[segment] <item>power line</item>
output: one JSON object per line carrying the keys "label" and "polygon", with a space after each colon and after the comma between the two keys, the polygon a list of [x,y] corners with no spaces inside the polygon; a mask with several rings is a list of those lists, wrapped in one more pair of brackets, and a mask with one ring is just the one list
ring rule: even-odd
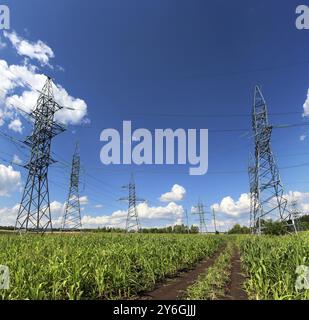
{"label": "power line", "polygon": [[[174,117],[195,118],[239,118],[246,117],[250,118],[252,115],[249,113],[234,113],[236,114],[231,113],[217,114],[211,113],[207,114],[203,113],[202,114],[198,113],[182,114],[184,113],[138,113],[122,111],[121,116],[126,115],[126,116],[151,117],[151,118],[156,117],[171,117],[176,118]],[[297,111],[292,111],[288,112],[281,112],[271,113],[268,115],[273,116],[280,116],[299,115],[303,114],[303,112]],[[117,113],[106,112],[105,114],[118,116],[121,114]]]}

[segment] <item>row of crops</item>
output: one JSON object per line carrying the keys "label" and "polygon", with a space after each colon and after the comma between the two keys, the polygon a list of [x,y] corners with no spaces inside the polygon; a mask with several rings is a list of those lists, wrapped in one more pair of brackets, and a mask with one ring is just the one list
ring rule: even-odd
{"label": "row of crops", "polygon": [[277,300],[290,299],[292,300],[309,299],[309,232],[296,235],[276,237],[264,236],[258,237],[248,236],[239,240],[242,260],[244,271],[247,275],[247,279],[245,287],[250,299]]}
{"label": "row of crops", "polygon": [[7,265],[10,270],[10,290],[0,290],[0,299],[114,299],[129,298],[144,290],[151,290],[156,282],[165,277],[175,275],[178,270],[193,266],[197,261],[214,253],[223,241],[221,237],[197,235],[149,235],[137,234],[133,235],[103,234],[78,234],[76,235],[48,235],[44,237],[29,235],[20,237],[14,236],[0,235],[0,265]]}

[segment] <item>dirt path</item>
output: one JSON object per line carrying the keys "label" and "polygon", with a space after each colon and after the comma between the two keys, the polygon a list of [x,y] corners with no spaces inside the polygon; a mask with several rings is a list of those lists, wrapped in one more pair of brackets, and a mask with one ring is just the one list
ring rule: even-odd
{"label": "dirt path", "polygon": [[192,269],[182,273],[175,278],[167,280],[167,282],[159,285],[156,289],[143,295],[140,299],[155,300],[175,300],[180,299],[183,294],[185,293],[186,289],[196,281],[199,275],[212,265],[218,256],[222,251],[222,246],[216,253],[213,257],[207,258],[199,263]]}
{"label": "dirt path", "polygon": [[227,289],[227,293],[223,300],[249,300],[245,291],[242,287],[245,280],[245,276],[241,273],[241,264],[239,252],[238,250],[235,250],[234,254],[232,258],[232,265],[230,282]]}

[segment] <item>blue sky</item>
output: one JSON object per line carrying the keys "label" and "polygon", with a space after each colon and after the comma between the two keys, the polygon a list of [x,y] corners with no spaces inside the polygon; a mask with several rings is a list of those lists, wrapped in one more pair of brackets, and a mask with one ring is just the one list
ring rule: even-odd
{"label": "blue sky", "polygon": [[[53,150],[60,160],[70,162],[76,140],[80,140],[85,186],[81,193],[88,198],[82,214],[90,218],[84,223],[95,226],[112,223],[112,218],[99,218],[127,207],[116,199],[125,195],[120,186],[127,183],[131,172],[135,173],[138,194],[149,201],[147,208],[140,208],[144,213],[144,225],[165,225],[180,220],[182,207],[190,210],[200,197],[207,207],[228,198],[225,202],[231,209],[219,207],[218,217],[224,230],[231,223],[248,220],[247,199],[239,197],[248,191],[247,163],[252,141],[242,132],[218,132],[227,129],[250,129],[254,86],[260,83],[271,114],[270,121],[274,124],[299,123],[306,120],[302,115],[309,85],[308,76],[309,30],[296,30],[295,23],[297,1],[232,1],[123,1],[48,1],[29,0],[25,1],[1,1],[11,8],[11,32],[32,44],[40,40],[53,50],[54,56],[48,59],[49,66],[38,59],[19,54],[7,36],[1,36],[0,60],[5,60],[8,65],[37,66],[35,73],[48,73],[73,97],[82,99],[88,108],[82,124],[68,125],[67,131],[54,139]],[[121,128],[123,120],[131,120],[134,128],[198,128],[209,128],[209,172],[203,176],[188,176],[188,166],[103,166],[100,161],[100,132],[105,128]],[[307,150],[309,137],[301,141],[300,136],[309,134],[309,129],[305,126],[273,131],[273,147],[279,167],[292,166],[308,162]],[[280,170],[286,191],[298,191],[305,210],[307,204],[309,180],[307,174],[308,166]],[[66,197],[69,175],[68,169],[55,168],[50,171],[51,200],[63,203]],[[19,188],[0,197],[0,219],[5,220],[5,212],[15,212],[12,208],[21,198]],[[19,133],[9,129],[11,118],[5,119],[0,130],[21,140],[32,131],[22,116],[13,115],[22,121],[23,131]],[[161,195],[170,191],[175,183],[185,188],[186,192],[182,201],[164,202],[159,200]],[[8,160],[15,154],[26,162],[26,155],[5,139],[1,138],[1,157]],[[25,181],[26,170],[13,164],[14,171],[21,171],[21,181]],[[23,92],[16,88],[5,97]],[[118,215],[117,224],[123,218],[120,210]],[[191,223],[197,219],[191,216]],[[99,217],[96,221],[90,217]]]}

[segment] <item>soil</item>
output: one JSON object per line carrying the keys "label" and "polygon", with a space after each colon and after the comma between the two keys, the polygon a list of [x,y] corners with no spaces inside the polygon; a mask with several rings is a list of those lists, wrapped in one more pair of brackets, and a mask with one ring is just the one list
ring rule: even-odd
{"label": "soil", "polygon": [[243,283],[244,285],[245,277],[243,273],[242,275],[241,269],[241,265],[240,256],[238,250],[235,250],[235,251],[232,258],[231,267],[231,271],[230,282],[227,288],[226,292],[227,292],[223,300],[248,300],[248,297],[246,292],[243,288]]}
{"label": "soil", "polygon": [[188,287],[192,285],[197,280],[198,276],[206,271],[206,269],[213,265],[214,262],[222,251],[223,248],[220,248],[213,257],[208,258],[203,260],[194,267],[194,268],[181,273],[176,277],[168,280],[164,283],[158,285],[157,288],[150,292],[144,294],[138,299],[155,300],[174,300],[181,299]]}

